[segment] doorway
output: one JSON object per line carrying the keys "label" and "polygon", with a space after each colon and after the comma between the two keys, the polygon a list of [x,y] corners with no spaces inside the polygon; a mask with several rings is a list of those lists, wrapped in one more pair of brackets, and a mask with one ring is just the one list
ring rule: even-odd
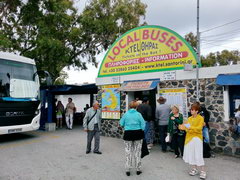
{"label": "doorway", "polygon": [[155,88],[155,89],[143,91],[131,91],[127,92],[128,96],[128,100],[127,98],[128,103],[129,103],[134,100],[138,99],[141,100],[145,97],[147,97],[149,100],[149,105],[150,105],[152,109],[152,113],[153,117],[155,117],[156,101],[156,94],[157,88]]}

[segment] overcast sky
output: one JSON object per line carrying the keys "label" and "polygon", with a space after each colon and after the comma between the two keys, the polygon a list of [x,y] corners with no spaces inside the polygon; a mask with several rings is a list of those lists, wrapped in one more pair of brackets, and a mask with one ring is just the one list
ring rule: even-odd
{"label": "overcast sky", "polygon": [[[200,21],[201,43],[201,54],[205,55],[212,52],[220,51],[224,49],[233,50],[240,50],[240,15],[239,11],[240,7],[240,0],[200,0]],[[148,25],[157,25],[166,27],[176,32],[182,36],[190,32],[196,33],[197,29],[197,0],[142,0],[143,3],[147,4],[146,15],[145,21],[146,21]],[[91,83],[95,83],[95,78],[97,77],[98,69],[90,65],[87,71],[75,71],[72,69],[68,72],[69,77],[67,80],[67,84],[79,84],[85,82]],[[76,0],[76,5],[79,10],[82,10],[85,5],[86,0]],[[104,55],[102,54],[97,57],[99,64],[99,68]]]}

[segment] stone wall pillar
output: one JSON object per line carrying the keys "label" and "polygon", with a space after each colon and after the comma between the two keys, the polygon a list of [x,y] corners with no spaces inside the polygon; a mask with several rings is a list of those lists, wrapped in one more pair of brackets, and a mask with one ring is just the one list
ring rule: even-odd
{"label": "stone wall pillar", "polygon": [[[119,138],[122,138],[123,136],[123,130],[121,126],[119,124],[119,120],[105,119],[102,120],[101,130],[101,134],[104,136]],[[126,93],[122,92],[120,92],[120,110],[121,116],[125,113],[126,109]],[[98,93],[98,97],[97,97],[99,102],[101,102],[101,100],[102,90],[100,89]]]}

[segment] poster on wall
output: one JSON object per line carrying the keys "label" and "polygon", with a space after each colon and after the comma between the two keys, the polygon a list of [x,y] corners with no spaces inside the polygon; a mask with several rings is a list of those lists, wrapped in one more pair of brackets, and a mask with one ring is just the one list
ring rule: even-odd
{"label": "poster on wall", "polygon": [[161,96],[165,98],[166,100],[166,104],[173,105],[177,105],[179,107],[180,113],[182,113],[185,120],[188,118],[187,101],[187,89],[185,88],[169,88],[165,89],[160,89],[159,92],[159,96]]}
{"label": "poster on wall", "polygon": [[[187,43],[185,39],[175,32],[165,27],[157,26],[152,26],[148,25],[144,26],[138,27],[128,31],[115,41],[106,53],[99,70],[98,77],[115,76],[130,74],[164,71],[169,71],[174,70],[183,69],[185,64],[197,65],[197,56],[195,52],[191,46]],[[201,62],[198,62],[199,66],[201,66]]]}
{"label": "poster on wall", "polygon": [[104,85],[106,86],[102,86],[102,118],[105,119],[120,119],[120,93],[118,90],[119,87],[120,89],[120,85]]}

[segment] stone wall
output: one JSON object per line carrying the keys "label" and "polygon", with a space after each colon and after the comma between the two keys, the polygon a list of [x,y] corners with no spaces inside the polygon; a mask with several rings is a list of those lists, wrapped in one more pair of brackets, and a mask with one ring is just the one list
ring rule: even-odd
{"label": "stone wall", "polygon": [[[200,91],[199,90],[200,98],[200,103],[205,105],[206,109],[210,112],[210,138],[211,146],[214,151],[219,153],[223,153],[227,155],[240,156],[240,138],[232,133],[229,129],[229,122],[224,122],[224,115],[223,92],[223,86],[216,85],[215,79],[201,79],[199,83]],[[160,83],[160,88],[171,88],[186,87],[188,92],[187,97],[188,95],[188,108],[194,102],[196,102],[196,80],[184,80],[182,81],[165,81]],[[119,125],[117,120],[104,120],[102,124],[102,135],[107,136],[121,138],[123,134],[123,130]],[[126,107],[126,94],[121,92],[121,114],[123,114]]]}
{"label": "stone wall", "polygon": [[227,122],[211,122],[209,123],[210,127],[210,144],[213,150],[218,153],[222,153],[227,155],[236,156],[240,157],[240,139],[239,135],[236,134],[229,130],[231,125]]}

